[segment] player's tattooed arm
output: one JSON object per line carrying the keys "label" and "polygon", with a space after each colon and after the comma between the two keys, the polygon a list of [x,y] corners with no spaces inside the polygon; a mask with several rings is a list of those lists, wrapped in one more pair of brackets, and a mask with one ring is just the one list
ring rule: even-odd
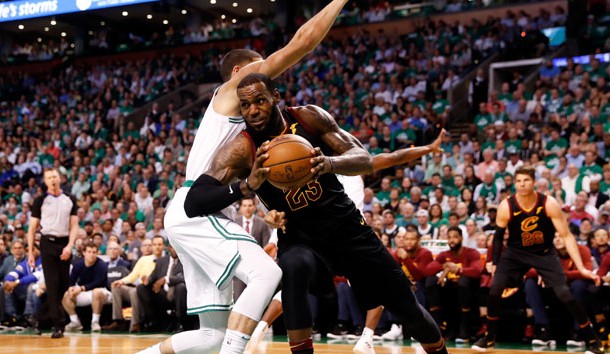
{"label": "player's tattooed arm", "polygon": [[219,211],[223,209],[252,191],[248,188],[248,184],[243,180],[230,184],[235,178],[247,176],[249,172],[252,156],[253,153],[248,140],[237,138],[234,142],[227,144],[218,152],[213,161],[210,169],[203,174],[193,183],[188,192],[184,204],[185,212],[188,217],[197,217],[211,214]]}
{"label": "player's tattooed arm", "polygon": [[317,106],[309,105],[298,110],[299,115],[316,133],[326,145],[328,145],[333,152],[335,156],[324,156],[319,148],[315,149],[315,155],[312,159],[314,174],[319,175],[326,173],[333,173],[345,175],[359,175],[373,173],[373,161],[371,156],[354,137],[341,129],[339,127],[332,116],[328,112]]}
{"label": "player's tattooed arm", "polygon": [[253,159],[253,153],[251,145],[247,138],[240,134],[236,139],[222,147],[214,158],[209,170],[204,173],[218,180],[224,185],[228,184],[236,178],[246,178],[250,172]]}

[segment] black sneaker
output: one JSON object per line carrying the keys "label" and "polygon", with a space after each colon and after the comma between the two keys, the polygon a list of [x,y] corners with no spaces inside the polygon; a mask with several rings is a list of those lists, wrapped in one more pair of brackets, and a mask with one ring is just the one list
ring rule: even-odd
{"label": "black sneaker", "polygon": [[51,338],[55,339],[59,338],[63,338],[64,337],[63,330],[59,328],[54,328],[52,334],[51,333]]}
{"label": "black sneaker", "polygon": [[363,330],[363,326],[361,325],[356,326],[353,331],[348,333],[347,335],[347,339],[359,339],[362,335]]}
{"label": "black sneaker", "polygon": [[340,339],[344,338],[347,334],[348,332],[344,324],[338,323],[333,329],[333,330],[328,333],[327,332],[327,337],[333,339]]}
{"label": "black sneaker", "polygon": [[550,332],[546,326],[540,326],[538,330],[538,332],[535,337],[532,341],[531,344],[534,346],[545,346],[554,347],[556,346],[556,342],[555,340],[551,338]]}
{"label": "black sneaker", "polygon": [[493,349],[495,345],[495,339],[490,336],[487,333],[486,335],[482,337],[473,344],[471,348],[474,350],[482,352]]}

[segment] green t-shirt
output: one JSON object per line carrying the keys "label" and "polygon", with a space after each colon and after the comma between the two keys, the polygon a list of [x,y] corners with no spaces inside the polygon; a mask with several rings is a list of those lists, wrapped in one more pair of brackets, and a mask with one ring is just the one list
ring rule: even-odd
{"label": "green t-shirt", "polygon": [[432,105],[432,109],[436,112],[434,113],[440,114],[445,112],[447,107],[450,105],[448,101],[449,100],[441,99],[439,100],[438,100]]}
{"label": "green t-shirt", "polygon": [[555,155],[550,155],[546,157],[545,156],[544,160],[546,167],[551,170],[555,168],[560,162],[559,158]]}
{"label": "green t-shirt", "polygon": [[554,140],[549,141],[546,145],[546,150],[553,151],[551,152],[556,153],[563,149],[567,149],[568,147],[568,143],[566,139],[560,137],[557,141],[552,141]]}
{"label": "green t-shirt", "polygon": [[380,191],[376,194],[376,198],[378,199],[382,206],[390,202],[390,196],[389,198],[390,192],[391,191]]}
{"label": "green t-shirt", "polygon": [[601,166],[594,164],[591,166],[584,166],[580,168],[580,174],[584,176],[588,176],[591,177],[596,174],[600,175],[604,174]]}
{"label": "green t-shirt", "polygon": [[488,200],[492,200],[494,201],[497,199],[498,193],[495,183],[492,183],[490,186],[483,184],[479,195],[483,197]]}
{"label": "green t-shirt", "polygon": [[478,130],[481,131],[487,127],[489,125],[493,123],[492,119],[490,114],[486,114],[484,115],[479,113],[475,118],[475,126],[476,124]]}
{"label": "green t-shirt", "polygon": [[505,145],[505,149],[508,154],[517,153],[521,151],[522,146],[522,142],[519,138],[514,140],[510,140],[506,141]]}
{"label": "green t-shirt", "polygon": [[413,130],[408,128],[409,129],[400,129],[396,131],[392,134],[392,138],[396,141],[403,141],[401,142],[408,141],[414,141],[416,140],[416,136],[414,131]]}

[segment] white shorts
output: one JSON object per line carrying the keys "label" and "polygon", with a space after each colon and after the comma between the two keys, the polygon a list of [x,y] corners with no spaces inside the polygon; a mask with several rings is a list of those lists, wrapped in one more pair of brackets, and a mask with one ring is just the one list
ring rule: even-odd
{"label": "white shorts", "polygon": [[[76,300],[76,306],[78,307],[89,306],[92,304],[93,294],[93,290],[88,290],[90,291],[85,291],[78,294],[75,300]],[[112,302],[112,294],[108,289],[104,288],[98,288],[101,289],[104,293],[104,298],[105,296],[104,304],[111,304]]]}
{"label": "white shorts", "polygon": [[184,202],[189,188],[181,187],[176,193],[169,205],[164,220],[164,227],[168,234],[169,241],[176,251],[183,265],[185,281],[187,288],[187,314],[193,314],[211,311],[231,311],[233,301],[232,280],[236,266],[240,258],[238,247],[239,242],[248,242],[257,243],[255,239],[234,222],[225,218],[210,216],[188,218],[184,210]]}

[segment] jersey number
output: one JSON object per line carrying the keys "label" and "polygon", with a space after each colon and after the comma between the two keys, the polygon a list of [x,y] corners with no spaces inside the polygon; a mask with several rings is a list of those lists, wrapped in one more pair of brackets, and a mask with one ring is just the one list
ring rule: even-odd
{"label": "jersey number", "polygon": [[314,202],[318,200],[322,195],[322,186],[316,179],[306,185],[306,189],[303,187],[299,189],[289,190],[285,197],[288,204],[292,211],[296,211],[309,205],[309,201]]}
{"label": "jersey number", "polygon": [[537,244],[543,244],[544,240],[544,237],[542,232],[540,231],[536,231],[532,233],[528,232],[523,232],[522,235],[522,242],[523,246],[531,246]]}

